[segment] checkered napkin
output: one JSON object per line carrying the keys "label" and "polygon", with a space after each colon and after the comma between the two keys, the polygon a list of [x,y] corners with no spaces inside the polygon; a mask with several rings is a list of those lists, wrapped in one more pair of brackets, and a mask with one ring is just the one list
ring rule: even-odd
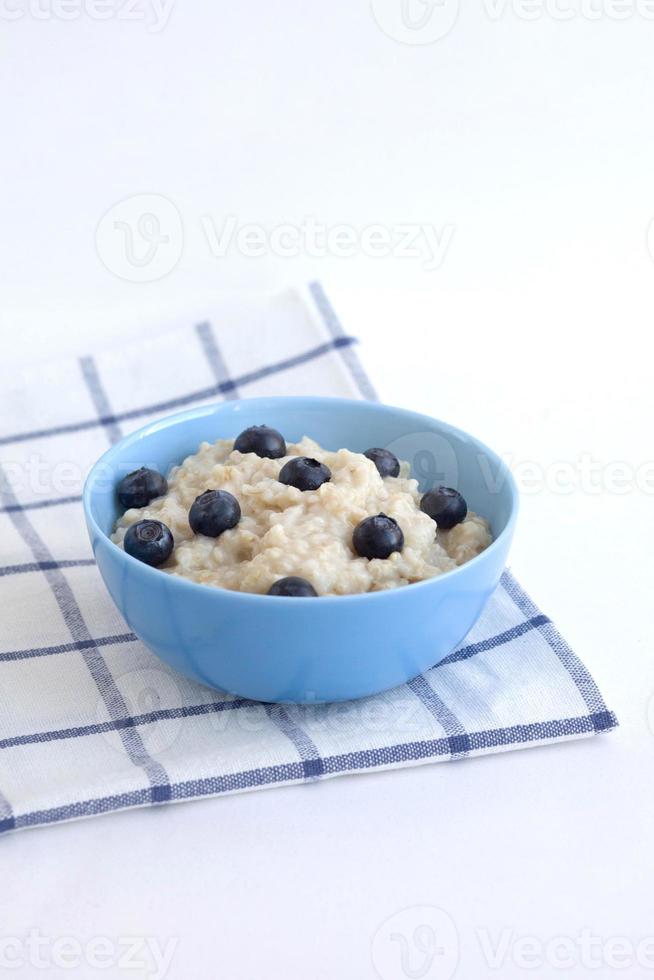
{"label": "checkered napkin", "polygon": [[391,692],[346,705],[272,706],[223,695],[179,676],[153,656],[128,629],[107,594],[89,549],[80,502],[84,476],[93,461],[121,436],[165,413],[218,399],[278,394],[316,394],[374,398],[374,392],[360,365],[353,339],[345,334],[319,285],[258,305],[254,302],[113,350],[0,376],[4,404],[0,427],[0,832],[127,808],[500,751],[588,735],[613,728],[617,723],[585,667],[508,572],[473,630],[456,652],[423,676]]}

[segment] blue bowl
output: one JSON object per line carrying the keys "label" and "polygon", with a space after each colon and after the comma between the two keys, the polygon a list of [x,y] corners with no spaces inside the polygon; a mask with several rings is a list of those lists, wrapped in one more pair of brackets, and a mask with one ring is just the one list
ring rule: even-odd
{"label": "blue bowl", "polygon": [[[518,505],[517,488],[509,470],[497,455],[467,433],[425,416],[371,402],[340,399],[279,397],[227,402],[193,409],[154,422],[117,443],[96,463],[86,482],[83,499],[87,525],[97,564],[112,599],[131,628],[152,652],[181,673],[222,691],[264,702],[323,702],[361,698],[407,682],[451,653],[472,627],[502,574],[512,538]],[[458,487],[472,509],[489,520],[494,540],[487,550],[466,564],[439,577],[397,589],[372,593],[306,599],[247,594],[198,584],[144,565],[113,544],[109,537],[119,513],[115,495],[116,481],[143,464],[165,473],[206,441],[235,437],[243,428],[264,422],[279,429],[291,443],[307,434],[330,451],[344,447],[360,453],[372,446],[387,447],[410,463],[423,491],[438,483]]]}

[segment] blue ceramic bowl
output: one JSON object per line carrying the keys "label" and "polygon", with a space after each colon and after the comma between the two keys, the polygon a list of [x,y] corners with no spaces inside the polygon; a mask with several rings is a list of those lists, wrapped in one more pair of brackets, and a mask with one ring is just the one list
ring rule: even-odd
{"label": "blue ceramic bowl", "polygon": [[[180,672],[224,692],[266,702],[320,702],[361,698],[404,683],[446,657],[468,633],[500,578],[511,543],[517,511],[517,488],[508,469],[495,453],[464,432],[423,415],[371,402],[339,399],[279,397],[226,402],[185,411],[152,423],[114,445],[91,470],[84,491],[85,516],[97,564],[112,598],[130,627],[156,655]],[[123,475],[145,464],[164,473],[198,449],[200,442],[234,437],[246,427],[263,422],[280,430],[291,443],[307,434],[331,451],[344,447],[361,453],[372,446],[385,446],[410,463],[423,491],[438,483],[458,487],[471,509],[489,519],[494,540],[490,548],[468,563],[439,577],[391,591],[307,599],[247,594],[198,584],[141,564],[111,542],[109,537],[118,514],[114,486]]]}

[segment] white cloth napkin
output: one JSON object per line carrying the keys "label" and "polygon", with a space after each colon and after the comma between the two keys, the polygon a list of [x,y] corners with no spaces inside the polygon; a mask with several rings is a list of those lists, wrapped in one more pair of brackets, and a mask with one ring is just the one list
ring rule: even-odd
{"label": "white cloth napkin", "polygon": [[71,360],[0,374],[4,403],[0,435],[0,832],[132,807],[494,752],[594,734],[617,725],[586,668],[508,572],[468,638],[448,659],[411,683],[365,701],[304,707],[263,705],[223,695],[177,675],[142,646],[115,610],[96,569],[85,532],[80,496],[85,473],[111,442],[156,417],[185,407],[227,398],[280,394],[316,394],[374,398],[374,392],[360,364],[353,339],[345,334],[319,284],[313,284],[305,291],[286,294],[262,306],[249,300],[239,311],[220,309],[201,322],[183,324],[149,339]]}

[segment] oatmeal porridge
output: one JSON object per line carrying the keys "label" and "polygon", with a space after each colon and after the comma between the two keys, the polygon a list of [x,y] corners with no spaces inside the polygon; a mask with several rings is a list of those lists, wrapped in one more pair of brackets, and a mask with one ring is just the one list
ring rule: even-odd
{"label": "oatmeal porridge", "polygon": [[118,486],[118,498],[125,511],[118,520],[111,540],[134,556],[166,572],[200,583],[238,591],[284,595],[339,595],[384,590],[422,581],[453,569],[482,552],[492,541],[487,521],[470,511],[458,491],[441,486],[422,495],[406,464],[397,460],[388,450],[372,449],[363,454],[343,449],[329,452],[306,436],[299,443],[287,445],[277,430],[259,426],[244,431],[237,439],[203,443],[165,478],[153,470],[141,469],[125,477]]}

